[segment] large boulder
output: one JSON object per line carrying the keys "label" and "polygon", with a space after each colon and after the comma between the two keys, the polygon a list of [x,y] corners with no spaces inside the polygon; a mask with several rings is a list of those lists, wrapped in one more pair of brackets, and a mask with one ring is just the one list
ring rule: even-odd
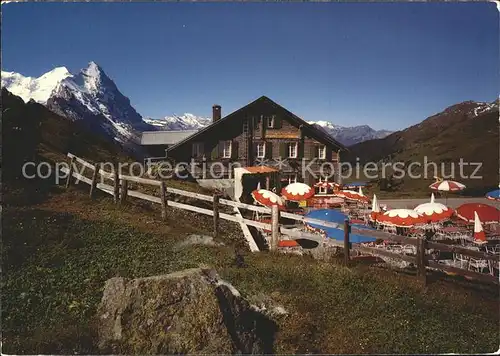
{"label": "large boulder", "polygon": [[102,352],[117,354],[267,354],[273,353],[274,335],[277,329],[276,323],[246,301],[232,285],[221,280],[214,270],[197,268],[160,276],[132,279],[117,277],[109,279],[105,285],[102,301],[98,309],[97,322],[100,348]]}

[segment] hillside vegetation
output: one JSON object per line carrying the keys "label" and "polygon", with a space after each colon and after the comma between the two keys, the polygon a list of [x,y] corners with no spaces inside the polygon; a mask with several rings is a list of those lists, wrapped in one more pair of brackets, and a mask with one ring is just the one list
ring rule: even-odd
{"label": "hillside vegetation", "polygon": [[[499,130],[498,123],[499,115],[498,108],[482,113],[477,116],[471,115],[478,103],[470,102],[465,102],[453,106],[440,113],[430,117],[419,124],[394,133],[382,139],[366,141],[350,147],[350,153],[344,158],[348,161],[355,163],[358,156],[361,163],[372,162],[380,163],[403,162],[407,166],[413,162],[419,162],[424,165],[424,157],[430,162],[436,162],[438,168],[437,175],[444,176],[452,174],[451,166],[455,166],[454,178],[449,178],[463,183],[468,187],[462,194],[471,196],[480,195],[498,186],[499,177]],[[387,169],[388,188],[381,187],[387,183],[380,179],[373,179],[373,183],[387,193],[391,192],[395,195],[405,192],[409,194],[421,194],[429,192],[428,186],[434,181],[433,177],[435,173],[434,168],[430,166],[425,180],[423,168],[414,167],[413,173],[422,175],[422,179],[411,179],[407,177],[400,179],[391,176],[394,171]],[[459,174],[459,166],[460,158],[464,162],[481,163],[481,169],[475,174],[482,179],[462,178]],[[464,166],[465,176],[470,176],[475,171],[475,166]],[[446,168],[441,171],[441,163]]]}

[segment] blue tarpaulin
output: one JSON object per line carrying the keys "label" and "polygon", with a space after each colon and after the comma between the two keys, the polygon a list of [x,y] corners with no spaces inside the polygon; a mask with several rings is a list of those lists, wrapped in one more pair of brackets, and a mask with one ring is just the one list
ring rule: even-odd
{"label": "blue tarpaulin", "polygon": [[[314,210],[306,214],[305,217],[313,219],[321,220],[340,224],[343,226],[345,219],[348,219],[347,215],[340,212],[340,211],[332,209],[317,209],[319,210]],[[328,237],[334,239],[343,241],[344,237],[344,230],[335,228],[326,227],[320,224],[306,223],[311,227],[323,230]],[[349,238],[350,242],[356,243],[373,242],[377,239],[375,238],[354,234],[350,233]],[[359,224],[351,224],[351,226],[356,227],[362,229],[374,230],[374,229],[365,225]]]}

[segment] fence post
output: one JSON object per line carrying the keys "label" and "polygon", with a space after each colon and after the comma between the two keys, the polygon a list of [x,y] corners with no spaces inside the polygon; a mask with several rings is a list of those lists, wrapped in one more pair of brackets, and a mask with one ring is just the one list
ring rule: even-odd
{"label": "fence post", "polygon": [[66,188],[70,188],[69,187],[71,183],[73,173],[74,169],[74,165],[77,157],[73,156],[71,158],[69,170],[66,183]]}
{"label": "fence post", "polygon": [[120,203],[121,205],[125,204],[128,193],[128,182],[126,179],[122,179],[121,182],[121,186]]}
{"label": "fence post", "polygon": [[271,233],[271,243],[270,250],[274,252],[277,248],[280,234],[279,227],[279,209],[277,205],[273,205],[272,208],[272,221],[271,228],[272,226]]}
{"label": "fence post", "polygon": [[349,265],[350,257],[350,248],[349,233],[350,227],[349,222],[346,218],[344,221],[344,263],[347,267]]}
{"label": "fence post", "polygon": [[216,191],[213,196],[213,210],[214,216],[213,214],[214,233],[214,238],[218,238],[219,236],[219,202],[220,196]]}
{"label": "fence post", "polygon": [[419,237],[417,241],[417,275],[419,279],[420,279],[425,287],[427,282],[426,277],[426,257],[425,253],[426,245],[426,239],[421,237]]}
{"label": "fence post", "polygon": [[167,204],[166,197],[166,189],[165,182],[163,181],[161,181],[160,188],[160,194],[162,209],[162,219],[165,220],[166,220],[167,215],[166,208]]}
{"label": "fence post", "polygon": [[119,201],[119,191],[120,185],[119,174],[118,170],[119,166],[120,165],[116,164],[114,166],[113,176],[114,174],[114,190],[113,195],[114,199],[114,203],[118,203]]}
{"label": "fence post", "polygon": [[89,192],[90,198],[93,198],[96,188],[97,184],[97,179],[99,174],[100,164],[98,163],[97,162],[94,166],[94,170],[91,183],[90,194]]}

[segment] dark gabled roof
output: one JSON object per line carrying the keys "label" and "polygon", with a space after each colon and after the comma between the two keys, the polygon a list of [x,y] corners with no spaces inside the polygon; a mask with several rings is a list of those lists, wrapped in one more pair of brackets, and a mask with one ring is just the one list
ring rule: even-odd
{"label": "dark gabled roof", "polygon": [[310,124],[267,97],[262,95],[261,97],[244,106],[228,115],[220,119],[215,122],[180,141],[168,148],[167,151],[170,151],[187,142],[212,129],[238,115],[242,111],[258,102],[263,101],[268,103],[282,110],[294,121],[308,130],[310,135],[319,140],[332,145],[339,147],[341,150],[348,151],[346,147],[325,132]]}
{"label": "dark gabled roof", "polygon": [[342,150],[349,151],[345,146],[333,138],[333,137],[322,130],[308,123],[285,108],[265,96],[263,96],[257,100],[262,99],[267,100],[271,104],[277,107],[282,110],[293,119],[300,125],[302,125],[316,138],[322,139],[332,145],[338,146]]}

